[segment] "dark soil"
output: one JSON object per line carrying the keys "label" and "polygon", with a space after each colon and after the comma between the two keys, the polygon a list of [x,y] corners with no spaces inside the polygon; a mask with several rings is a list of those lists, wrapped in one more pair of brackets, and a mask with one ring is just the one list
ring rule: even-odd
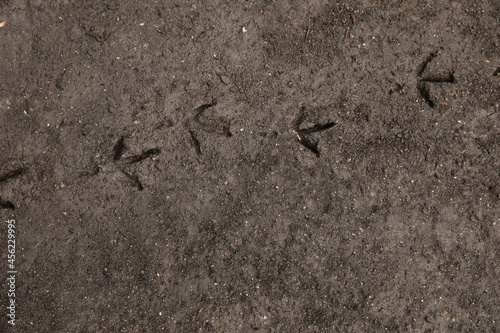
{"label": "dark soil", "polygon": [[[0,31],[0,208],[2,244],[0,332],[500,332],[500,2],[487,0],[359,1],[218,1],[138,1],[0,0],[0,21],[7,21]],[[16,326],[7,324],[7,220],[14,217],[17,227],[17,267]]]}

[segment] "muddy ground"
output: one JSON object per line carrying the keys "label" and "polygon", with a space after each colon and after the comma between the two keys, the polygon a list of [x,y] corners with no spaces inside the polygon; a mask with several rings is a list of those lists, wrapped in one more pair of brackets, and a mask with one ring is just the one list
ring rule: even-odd
{"label": "muddy ground", "polygon": [[[7,21],[0,31],[0,210],[2,243],[1,332],[500,332],[500,105],[500,2],[483,0],[443,1],[222,1],[83,1],[1,0],[0,21]],[[16,219],[16,326],[7,323],[7,219]]]}

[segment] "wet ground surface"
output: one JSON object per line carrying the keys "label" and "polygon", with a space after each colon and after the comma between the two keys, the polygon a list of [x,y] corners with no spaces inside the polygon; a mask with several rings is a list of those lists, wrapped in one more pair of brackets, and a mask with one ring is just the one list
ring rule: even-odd
{"label": "wet ground surface", "polygon": [[76,1],[0,0],[0,50],[0,218],[16,220],[16,326],[7,324],[7,223],[1,224],[2,248],[1,332],[498,332],[500,316],[500,165],[499,142],[500,5],[494,1],[134,1]]}

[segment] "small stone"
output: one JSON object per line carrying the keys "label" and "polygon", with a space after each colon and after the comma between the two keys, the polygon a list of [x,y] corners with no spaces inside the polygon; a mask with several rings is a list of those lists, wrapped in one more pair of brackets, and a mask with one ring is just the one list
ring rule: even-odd
{"label": "small stone", "polygon": [[231,82],[229,77],[227,76],[221,76],[220,78],[223,83],[227,85]]}

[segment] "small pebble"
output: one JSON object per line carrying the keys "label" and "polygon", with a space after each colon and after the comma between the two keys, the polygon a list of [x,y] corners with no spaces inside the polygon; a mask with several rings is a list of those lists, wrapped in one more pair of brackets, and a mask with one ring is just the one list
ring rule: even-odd
{"label": "small pebble", "polygon": [[231,82],[229,77],[227,76],[221,76],[220,78],[223,83],[227,85]]}

